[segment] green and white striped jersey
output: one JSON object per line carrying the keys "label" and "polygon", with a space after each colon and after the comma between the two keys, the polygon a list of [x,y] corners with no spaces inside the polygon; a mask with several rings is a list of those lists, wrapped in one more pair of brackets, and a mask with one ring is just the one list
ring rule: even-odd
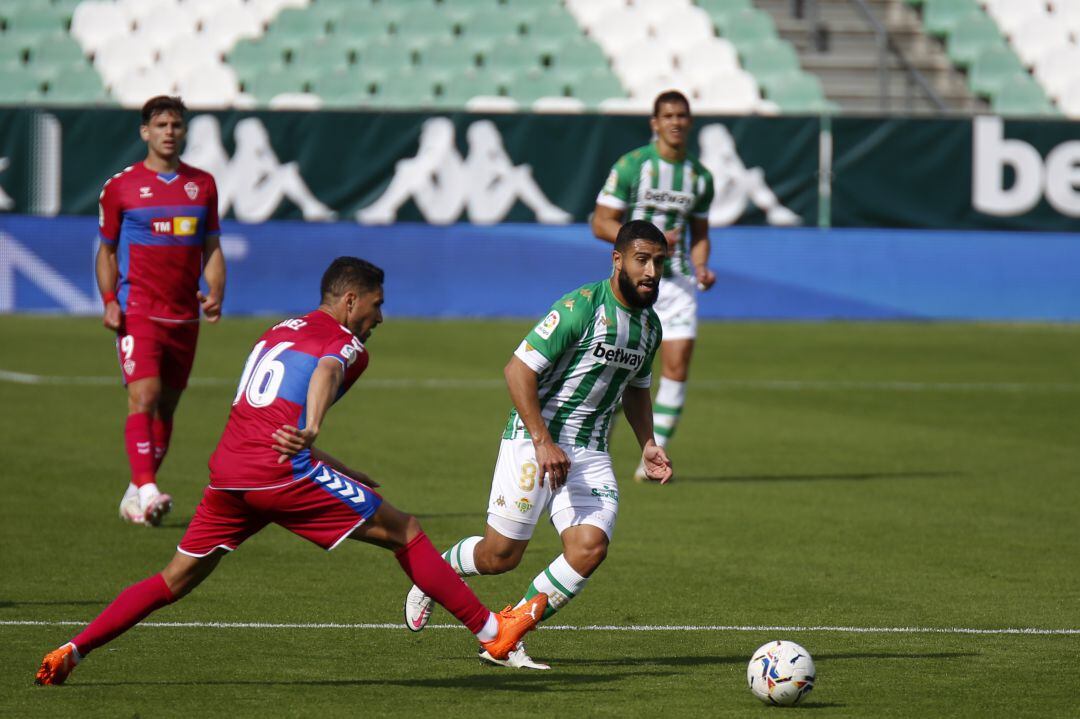
{"label": "green and white striped jersey", "polygon": [[[562,297],[520,344],[514,354],[538,374],[538,391],[542,415],[554,440],[559,443],[606,451],[611,417],[627,386],[648,388],[651,383],[651,366],[662,336],[660,322],[652,308],[639,309],[626,307],[615,298],[608,279],[582,287]],[[503,439],[529,438],[516,410],[512,408]]]}
{"label": "green and white striped jersey", "polygon": [[661,158],[654,144],[649,144],[625,154],[616,162],[596,200],[597,204],[624,211],[624,221],[640,219],[651,221],[664,232],[678,227],[682,230],[680,242],[665,265],[664,276],[678,275],[693,276],[689,255],[689,217],[706,219],[714,194],[713,176],[697,159],[688,155],[682,162],[673,163]]}

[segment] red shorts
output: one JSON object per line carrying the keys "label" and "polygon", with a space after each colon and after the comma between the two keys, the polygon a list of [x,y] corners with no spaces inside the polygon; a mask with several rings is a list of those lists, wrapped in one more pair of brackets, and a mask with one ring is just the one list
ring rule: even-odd
{"label": "red shorts", "polygon": [[161,322],[142,316],[126,315],[117,334],[116,347],[124,384],[148,377],[160,377],[164,385],[177,389],[185,389],[193,365],[199,329],[199,322]]}
{"label": "red shorts", "polygon": [[332,549],[374,514],[382,502],[382,498],[372,489],[323,465],[318,465],[311,475],[274,489],[258,490],[226,490],[207,487],[193,518],[178,546],[179,552],[196,557],[206,556],[219,547],[231,551],[270,523],[275,523],[327,550]]}

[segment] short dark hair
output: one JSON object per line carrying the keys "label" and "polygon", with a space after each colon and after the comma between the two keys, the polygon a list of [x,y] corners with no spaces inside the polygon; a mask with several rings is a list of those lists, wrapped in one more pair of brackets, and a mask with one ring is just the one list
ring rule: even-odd
{"label": "short dark hair", "polygon": [[666,248],[667,241],[660,229],[650,221],[642,220],[632,220],[621,227],[617,235],[614,245],[615,251],[622,253],[626,251],[634,240],[642,240],[654,243]]}
{"label": "short dark hair", "polygon": [[142,125],[148,125],[154,116],[164,113],[176,113],[182,120],[187,109],[182,100],[179,96],[160,95],[150,98],[143,106],[141,111]]}
{"label": "short dark hair", "polygon": [[668,103],[680,103],[686,106],[688,114],[690,111],[690,104],[688,99],[682,92],[675,90],[668,90],[659,94],[654,101],[653,108],[653,118],[658,117],[660,112],[660,105]]}
{"label": "short dark hair", "polygon": [[323,275],[320,286],[322,302],[327,303],[351,290],[357,291],[360,295],[380,288],[384,281],[384,273],[382,269],[367,261],[356,257],[342,256],[334,259]]}

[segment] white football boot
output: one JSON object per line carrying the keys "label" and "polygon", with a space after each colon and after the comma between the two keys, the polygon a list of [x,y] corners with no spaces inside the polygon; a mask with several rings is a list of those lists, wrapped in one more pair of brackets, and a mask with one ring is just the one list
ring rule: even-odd
{"label": "white football boot", "polygon": [[173,505],[173,501],[170,495],[163,493],[159,493],[142,508],[145,525],[156,527],[160,525],[163,519],[172,509]]}
{"label": "white football boot", "polygon": [[142,525],[145,524],[145,515],[139,503],[139,499],[137,493],[130,496],[126,494],[119,505],[119,514],[120,518],[129,523]]}
{"label": "white football boot", "polygon": [[432,598],[424,594],[420,588],[414,585],[408,593],[404,605],[404,610],[406,627],[411,631],[416,632],[423,630],[428,623],[434,608]]}
{"label": "white football boot", "polygon": [[481,661],[495,665],[513,668],[517,668],[535,670],[550,670],[550,665],[538,662],[532,659],[527,652],[524,643],[519,641],[505,660],[499,660],[494,658],[486,651],[481,649],[479,653],[479,657]]}

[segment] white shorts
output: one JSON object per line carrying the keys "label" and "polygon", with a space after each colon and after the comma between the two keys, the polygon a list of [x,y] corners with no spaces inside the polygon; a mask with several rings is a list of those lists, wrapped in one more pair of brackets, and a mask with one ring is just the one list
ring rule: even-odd
{"label": "white shorts", "polygon": [[547,511],[554,526],[560,534],[569,527],[586,524],[600,527],[611,540],[618,511],[618,488],[610,457],[607,452],[559,444],[572,463],[566,483],[553,493],[547,480],[541,487],[532,441],[528,439],[503,439],[493,477],[488,509],[488,524],[505,536],[515,539],[530,539],[542,514]]}
{"label": "white shorts", "polygon": [[696,338],[697,318],[696,279],[680,275],[661,278],[658,298],[653,308],[661,321],[664,341]]}

